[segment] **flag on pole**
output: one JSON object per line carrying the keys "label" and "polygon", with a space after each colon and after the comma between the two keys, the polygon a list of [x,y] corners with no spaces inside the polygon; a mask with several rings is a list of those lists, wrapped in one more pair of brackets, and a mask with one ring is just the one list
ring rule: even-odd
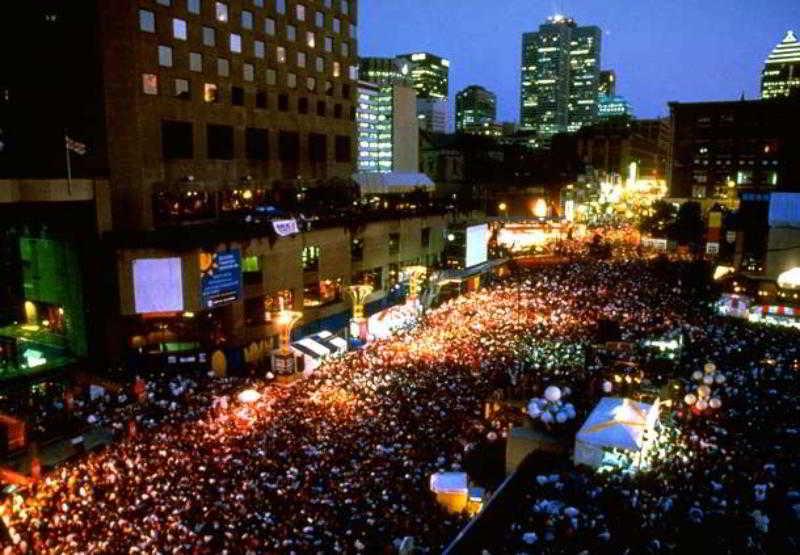
{"label": "flag on pole", "polygon": [[87,153],[87,149],[86,145],[80,142],[76,141],[65,135],[65,145],[67,150],[75,153],[82,156]]}

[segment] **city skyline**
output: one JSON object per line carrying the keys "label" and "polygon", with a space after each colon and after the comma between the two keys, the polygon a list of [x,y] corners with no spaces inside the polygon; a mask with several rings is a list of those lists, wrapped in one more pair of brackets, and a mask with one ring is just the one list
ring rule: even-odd
{"label": "city skyline", "polygon": [[[419,0],[401,0],[394,2],[364,2],[361,8],[359,31],[359,52],[366,56],[379,56],[414,50],[431,52],[451,60],[451,94],[471,84],[478,84],[496,92],[498,97],[498,121],[519,121],[519,69],[522,33],[535,30],[542,21],[559,10],[583,24],[598,25],[603,31],[602,69],[614,69],[618,77],[618,93],[628,99],[638,117],[667,116],[667,102],[737,99],[743,94],[750,99],[759,97],[761,73],[765,59],[789,29],[800,30],[800,4],[789,0],[775,0],[764,13],[761,5],[749,0],[712,0],[700,6],[684,1],[668,5],[652,1],[636,2],[625,0],[612,12],[608,6],[581,1],[545,2],[533,6],[521,0],[505,0],[503,10],[495,10],[494,5],[474,0],[429,3]],[[753,19],[753,10],[759,10],[757,19]],[[440,31],[446,23],[447,35]]]}

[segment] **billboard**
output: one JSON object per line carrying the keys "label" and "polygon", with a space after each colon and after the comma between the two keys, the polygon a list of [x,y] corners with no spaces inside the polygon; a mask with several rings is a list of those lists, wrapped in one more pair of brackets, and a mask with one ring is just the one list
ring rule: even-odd
{"label": "billboard", "polygon": [[471,226],[466,229],[466,256],[465,267],[468,268],[488,261],[488,243],[489,235],[488,224],[482,224],[480,225]]}
{"label": "billboard", "polygon": [[181,258],[137,259],[133,261],[134,304],[136,313],[143,314],[165,312],[176,312],[184,310],[183,297],[182,270]]}
{"label": "billboard", "polygon": [[199,259],[201,278],[200,288],[201,292],[201,306],[205,309],[211,309],[238,301],[241,297],[242,289],[242,264],[240,250],[230,250],[213,253],[201,253]]}

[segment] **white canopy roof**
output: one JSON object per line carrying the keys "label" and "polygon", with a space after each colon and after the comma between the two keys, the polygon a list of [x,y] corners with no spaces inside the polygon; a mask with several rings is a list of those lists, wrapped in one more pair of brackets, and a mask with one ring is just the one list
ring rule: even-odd
{"label": "white canopy roof", "polygon": [[589,416],[576,437],[577,441],[600,447],[618,448],[637,451],[642,450],[644,431],[653,427],[658,416],[658,404],[651,405],[627,399],[606,397],[601,400]]}
{"label": "white canopy roof", "polygon": [[417,189],[421,189],[432,191],[435,189],[435,184],[427,175],[420,173],[405,173],[401,172],[373,173],[361,172],[353,175],[353,179],[359,185],[362,195],[375,194],[399,194],[412,192]]}
{"label": "white canopy roof", "polygon": [[458,472],[441,472],[432,474],[430,478],[430,490],[435,493],[464,493],[468,492],[468,477],[466,473]]}

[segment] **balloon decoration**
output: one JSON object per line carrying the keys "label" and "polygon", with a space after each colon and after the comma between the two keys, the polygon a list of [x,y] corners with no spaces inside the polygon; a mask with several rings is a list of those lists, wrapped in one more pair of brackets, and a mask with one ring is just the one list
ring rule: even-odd
{"label": "balloon decoration", "polygon": [[722,401],[716,391],[711,387],[724,384],[726,379],[725,375],[717,370],[714,363],[710,362],[704,365],[703,371],[698,370],[692,373],[692,380],[696,383],[694,392],[687,393],[684,398],[684,402],[698,412],[702,412],[708,409],[719,410],[722,405]]}
{"label": "balloon decoration", "polygon": [[577,417],[574,405],[563,400],[571,391],[567,388],[562,389],[556,386],[551,385],[545,389],[543,397],[531,399],[528,405],[527,409],[529,416],[535,420],[539,420],[546,424],[550,424],[554,423],[562,424]]}

